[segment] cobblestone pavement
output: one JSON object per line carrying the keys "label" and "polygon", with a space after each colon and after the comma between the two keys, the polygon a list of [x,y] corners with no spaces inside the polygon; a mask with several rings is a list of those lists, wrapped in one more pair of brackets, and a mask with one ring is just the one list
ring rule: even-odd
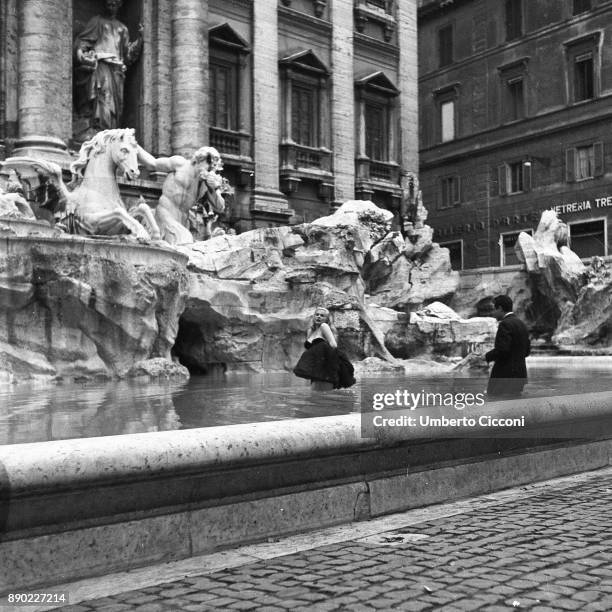
{"label": "cobblestone pavement", "polygon": [[465,506],[467,511],[433,520],[427,520],[399,529],[235,567],[62,608],[65,612],[79,612],[251,610],[281,611],[376,610],[494,610],[528,609],[536,611],[581,610],[612,610],[612,470],[605,470],[578,483],[548,488],[530,496],[513,498],[477,506]]}

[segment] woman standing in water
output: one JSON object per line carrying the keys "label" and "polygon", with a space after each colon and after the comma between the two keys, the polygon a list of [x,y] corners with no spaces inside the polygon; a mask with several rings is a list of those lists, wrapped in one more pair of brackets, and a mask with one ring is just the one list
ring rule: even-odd
{"label": "woman standing in water", "polygon": [[322,307],[317,307],[314,314],[312,323],[307,333],[307,338],[304,344],[306,349],[294,369],[296,376],[311,380],[312,390],[321,391],[327,391],[336,388],[351,386],[356,381],[353,377],[353,367],[343,354],[338,352],[336,338],[329,322],[329,311]]}

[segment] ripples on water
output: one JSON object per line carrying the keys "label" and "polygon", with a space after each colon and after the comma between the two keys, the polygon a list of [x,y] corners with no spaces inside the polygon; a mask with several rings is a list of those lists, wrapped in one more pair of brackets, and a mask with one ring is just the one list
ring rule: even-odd
{"label": "ripples on water", "polygon": [[[393,392],[397,389],[438,392],[480,392],[486,387],[486,377],[417,377],[388,375],[361,377],[353,388],[324,393],[312,392],[309,383],[288,373],[230,374],[222,376],[196,376],[183,383],[158,383],[128,382],[40,387],[19,386],[0,390],[0,444],[7,444],[203,427],[220,425],[344,414],[360,411],[362,397],[369,400],[373,392]],[[577,394],[612,389],[612,358],[610,364],[588,367],[544,367],[530,368],[530,382],[526,389],[526,396]]]}

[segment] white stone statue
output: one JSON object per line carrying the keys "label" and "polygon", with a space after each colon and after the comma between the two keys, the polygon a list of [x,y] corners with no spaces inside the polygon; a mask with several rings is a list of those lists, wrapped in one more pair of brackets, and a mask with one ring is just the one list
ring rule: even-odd
{"label": "white stone statue", "polygon": [[[29,204],[25,198],[23,188],[13,168],[8,171],[8,177],[4,185],[0,184],[0,216],[17,218],[34,219],[35,216]],[[3,163],[0,163],[0,167],[2,167]]]}
{"label": "white stone statue", "polygon": [[86,137],[91,136],[92,131],[118,128],[121,121],[123,111],[125,74],[127,67],[138,59],[143,43],[142,33],[143,29],[140,24],[136,40],[130,42],[127,26],[117,19],[117,14],[122,4],[122,0],[105,0],[107,15],[97,15],[91,18],[82,32],[77,35],[74,43],[75,59],[75,98],[77,117],[85,121],[86,127],[82,130],[77,129],[77,137],[82,132]]}
{"label": "white stone statue", "polygon": [[63,182],[61,169],[57,164],[28,158],[10,158],[13,167],[28,168],[36,173],[40,180],[50,180],[59,192],[59,207],[53,212],[67,225],[70,231],[83,234],[104,235],[131,234],[139,240],[159,240],[160,233],[151,209],[142,201],[128,212],[121,198],[116,176],[117,169],[121,171],[128,180],[139,178],[138,157],[138,147],[132,128],[104,130],[81,145],[79,156],[70,166],[76,186],[71,190]]}
{"label": "white stone statue", "polygon": [[226,183],[220,173],[223,167],[218,151],[212,147],[202,147],[195,152],[190,160],[180,155],[155,158],[139,146],[138,157],[145,167],[154,171],[168,173],[162,187],[162,193],[155,214],[161,233],[162,239],[173,245],[194,243],[194,239],[188,227],[190,210],[200,203],[208,219],[225,211],[224,193]]}

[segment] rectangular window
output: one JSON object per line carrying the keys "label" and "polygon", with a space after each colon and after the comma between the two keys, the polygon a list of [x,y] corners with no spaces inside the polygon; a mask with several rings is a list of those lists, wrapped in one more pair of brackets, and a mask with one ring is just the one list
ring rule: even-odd
{"label": "rectangular window", "polygon": [[508,169],[508,193],[516,193],[524,191],[523,170],[523,162],[519,161],[509,164]]}
{"label": "rectangular window", "polygon": [[506,100],[506,107],[507,111],[506,116],[506,121],[513,121],[521,119],[525,117],[524,89],[523,78],[515,78],[507,81]]}
{"label": "rectangular window", "polygon": [[573,0],[573,15],[577,15],[589,11],[591,8],[591,0]]}
{"label": "rectangular window", "polygon": [[458,176],[452,176],[448,177],[441,178],[441,187],[440,208],[448,208],[456,205],[460,203],[460,184]]}
{"label": "rectangular window", "polygon": [[513,40],[522,36],[523,30],[522,0],[506,0],[505,4],[506,22],[506,40],[509,41]]}
{"label": "rectangular window", "polygon": [[501,234],[499,243],[500,247],[500,262],[502,266],[506,266],[515,265],[520,263],[515,251],[515,247],[519,235],[522,231],[532,236],[533,232],[532,228],[523,230]]}
{"label": "rectangular window", "polygon": [[582,180],[592,178],[594,177],[595,161],[595,153],[593,145],[589,146],[576,147],[576,177],[575,175],[576,180]]}
{"label": "rectangular window", "polygon": [[439,246],[445,248],[449,250],[450,261],[452,270],[463,270],[463,241],[461,240],[448,242],[440,243],[439,242]]}
{"label": "rectangular window", "polygon": [[566,181],[571,182],[600,177],[605,173],[604,162],[604,148],[602,142],[596,142],[592,144],[569,148],[565,150],[566,169]]}
{"label": "rectangular window", "polygon": [[210,120],[212,126],[224,129],[233,130],[237,129],[236,120],[236,114],[237,74],[234,66],[226,64],[210,63]]}
{"label": "rectangular window", "polygon": [[448,25],[441,28],[438,32],[439,67],[447,66],[453,62],[453,29],[452,25]]}
{"label": "rectangular window", "polygon": [[588,100],[594,98],[594,65],[592,52],[588,52],[575,57],[574,64],[574,101],[576,102],[584,100]]}
{"label": "rectangular window", "polygon": [[291,136],[293,141],[298,144],[305,146],[314,147],[318,146],[316,135],[317,117],[317,97],[315,91],[306,87],[300,86],[294,82],[292,88],[292,104],[291,109],[292,113],[291,122],[292,132]]}
{"label": "rectangular window", "polygon": [[440,113],[441,141],[446,142],[455,139],[455,100],[450,100],[440,103]]}
{"label": "rectangular window", "polygon": [[366,154],[370,159],[378,161],[388,161],[387,146],[387,109],[382,105],[370,103],[365,103],[365,110],[366,148]]}
{"label": "rectangular window", "polygon": [[606,221],[602,219],[593,221],[578,223],[572,223],[568,224],[570,241],[570,248],[582,258],[596,256],[603,256],[607,255],[607,244]]}

